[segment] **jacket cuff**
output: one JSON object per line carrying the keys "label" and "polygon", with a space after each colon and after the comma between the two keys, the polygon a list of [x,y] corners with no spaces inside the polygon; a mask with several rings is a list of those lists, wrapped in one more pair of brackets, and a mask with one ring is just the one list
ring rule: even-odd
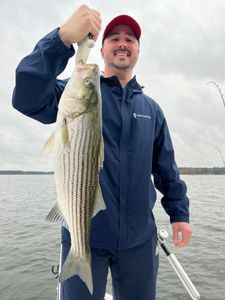
{"label": "jacket cuff", "polygon": [[190,221],[190,220],[189,216],[184,216],[181,215],[177,216],[172,216],[170,217],[170,221],[171,223],[178,222],[184,222],[189,223]]}
{"label": "jacket cuff", "polygon": [[59,28],[56,28],[45,36],[45,40],[51,50],[52,55],[54,53],[58,55],[61,55],[71,57],[74,55],[75,51],[73,45],[68,46],[64,44],[60,37],[58,33]]}

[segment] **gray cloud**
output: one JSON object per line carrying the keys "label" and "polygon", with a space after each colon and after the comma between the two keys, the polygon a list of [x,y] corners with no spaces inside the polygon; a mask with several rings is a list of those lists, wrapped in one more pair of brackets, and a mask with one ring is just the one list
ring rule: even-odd
{"label": "gray cloud", "polygon": [[143,40],[144,50],[144,56],[149,56],[148,66],[157,72],[173,73],[177,72],[191,78],[202,78],[207,79],[211,77],[217,80],[223,80],[225,75],[223,64],[223,60],[225,48],[225,41],[223,21],[225,16],[225,3],[221,1],[165,1],[154,6],[150,3],[144,13],[142,21],[145,25],[145,30]]}
{"label": "gray cloud", "polygon": [[[221,159],[215,146],[219,147],[225,157],[225,111],[218,93],[214,86],[205,84],[209,80],[216,80],[225,91],[225,73],[223,64],[225,49],[224,23],[225,15],[225,2],[220,0],[189,0],[141,1],[124,1],[117,5],[113,2],[95,0],[88,3],[102,13],[103,28],[112,17],[124,13],[130,14],[138,20],[143,30],[139,62],[135,70],[139,82],[146,87],[144,91],[158,102],[162,107],[167,118],[176,153],[178,165],[183,166],[221,166]],[[1,58],[0,89],[0,132],[1,136],[0,149],[0,169],[52,170],[51,157],[42,157],[41,152],[43,145],[55,125],[44,125],[22,115],[11,107],[11,97],[14,85],[15,75],[15,69],[20,60],[32,50],[39,39],[50,31],[59,26],[72,14],[74,9],[83,2],[79,1],[52,1],[10,0],[0,2],[1,31],[2,35],[0,53]],[[101,42],[99,38],[90,56],[89,61],[98,63],[103,70],[103,64],[100,55]],[[59,77],[67,77],[71,74],[74,64],[71,58],[67,70]]]}

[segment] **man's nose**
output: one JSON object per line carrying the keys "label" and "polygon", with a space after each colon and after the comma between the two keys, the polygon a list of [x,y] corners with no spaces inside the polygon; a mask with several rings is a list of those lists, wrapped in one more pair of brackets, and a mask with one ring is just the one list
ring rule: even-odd
{"label": "man's nose", "polygon": [[127,48],[127,44],[126,40],[120,40],[119,44],[119,48],[121,48],[123,50]]}

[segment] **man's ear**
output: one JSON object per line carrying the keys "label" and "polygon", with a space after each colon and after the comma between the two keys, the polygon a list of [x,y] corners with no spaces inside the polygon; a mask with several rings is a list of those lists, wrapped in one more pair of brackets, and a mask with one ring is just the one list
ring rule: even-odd
{"label": "man's ear", "polygon": [[103,47],[102,45],[100,52],[101,50],[101,55],[103,59],[104,51]]}

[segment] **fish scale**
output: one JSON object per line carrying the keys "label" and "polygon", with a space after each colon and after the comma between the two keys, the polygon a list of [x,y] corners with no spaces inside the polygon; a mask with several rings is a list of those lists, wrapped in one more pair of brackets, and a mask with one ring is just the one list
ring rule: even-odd
{"label": "fish scale", "polygon": [[[88,117],[84,115],[80,118],[83,120],[75,120],[78,124],[74,124],[74,127],[78,127],[76,131],[73,131],[70,143],[71,147],[70,153],[66,152],[62,155],[68,156],[68,165],[72,165],[74,167],[70,169],[70,177],[73,178],[72,182],[77,185],[72,188],[72,189],[65,187],[66,190],[70,190],[69,198],[68,200],[71,206],[70,212],[71,210],[75,216],[70,219],[74,222],[72,227],[75,231],[71,236],[77,238],[77,243],[74,240],[73,244],[76,245],[77,244],[79,253],[81,256],[88,250],[80,248],[86,244],[86,237],[89,231],[87,221],[91,214],[92,215],[93,211],[94,193],[92,196],[89,191],[95,184],[91,178],[98,177],[89,171],[90,169],[97,173],[97,161],[95,158],[96,154],[95,143],[91,140],[91,136],[87,134],[82,138],[82,132],[84,132],[84,128],[86,123],[85,120]],[[74,197],[80,201],[73,202],[73,193],[74,189],[77,193]],[[80,156],[87,159],[78,159],[79,153],[83,153]],[[71,207],[76,203],[77,207]],[[92,161],[89,156],[89,154],[92,158]],[[91,166],[86,165],[89,163]]]}

